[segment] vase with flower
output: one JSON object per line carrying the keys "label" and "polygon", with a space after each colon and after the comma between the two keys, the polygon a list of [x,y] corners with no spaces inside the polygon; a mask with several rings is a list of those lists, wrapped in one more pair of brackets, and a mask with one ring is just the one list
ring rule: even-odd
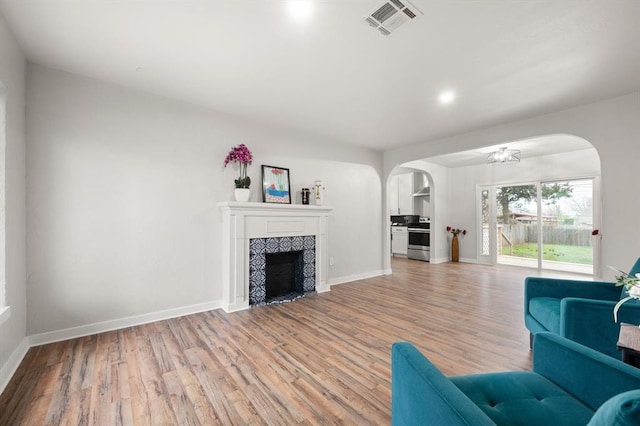
{"label": "vase with flower", "polygon": [[625,272],[609,266],[612,269],[616,272],[615,279],[616,277],[616,286],[623,286],[627,292],[627,296],[619,300],[618,303],[614,306],[613,313],[615,322],[618,322],[617,314],[621,306],[628,301],[634,299],[640,299],[640,273],[636,273],[635,275],[631,275]]}
{"label": "vase with flower", "polygon": [[467,230],[452,227],[447,225],[446,230],[447,232],[452,234],[451,247],[451,262],[459,262],[459,245],[458,236],[459,234],[466,235]]}
{"label": "vase with flower", "polygon": [[251,165],[253,159],[252,154],[246,145],[240,144],[232,148],[226,157],[224,163],[225,168],[230,163],[238,163],[240,174],[238,178],[234,180],[235,186],[235,191],[234,193],[236,201],[245,201],[243,202],[249,201],[251,180],[247,173],[248,165]]}

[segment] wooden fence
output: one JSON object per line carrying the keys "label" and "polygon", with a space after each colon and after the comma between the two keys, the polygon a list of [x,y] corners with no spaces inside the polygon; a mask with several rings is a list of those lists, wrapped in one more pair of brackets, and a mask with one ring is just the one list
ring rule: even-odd
{"label": "wooden fence", "polygon": [[[555,244],[577,246],[592,246],[593,238],[590,228],[566,225],[562,226],[547,226],[543,225],[542,230],[544,244]],[[500,236],[500,228],[503,235],[514,245],[529,243],[538,243],[537,232],[538,234],[537,225],[533,224],[498,224],[498,236]]]}

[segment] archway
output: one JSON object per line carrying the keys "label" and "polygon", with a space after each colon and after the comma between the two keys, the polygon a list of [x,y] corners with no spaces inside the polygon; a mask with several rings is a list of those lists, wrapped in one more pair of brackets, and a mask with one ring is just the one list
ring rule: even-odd
{"label": "archway", "polygon": [[[507,184],[519,182],[545,182],[572,179],[594,178],[593,209],[592,222],[583,224],[591,229],[598,229],[601,223],[600,178],[600,158],[596,150],[590,142],[577,136],[564,134],[553,134],[482,147],[469,150],[431,156],[423,159],[400,163],[392,168],[389,177],[401,170],[408,168],[421,170],[428,173],[439,191],[432,194],[433,212],[431,216],[434,259],[435,263],[448,260],[448,241],[444,230],[447,225],[467,229],[469,235],[461,241],[461,260],[471,262],[479,262],[478,216],[478,186],[494,183]],[[505,166],[491,166],[487,164],[487,155],[503,146],[522,150],[522,160],[517,164]],[[594,275],[599,276],[600,240],[593,237],[589,242],[594,245],[593,255]],[[390,261],[384,266],[390,271]]]}
{"label": "archway", "polygon": [[[386,263],[390,265],[390,258],[393,254],[390,228],[392,218],[402,216],[416,216],[428,221],[434,214],[434,205],[432,201],[437,195],[436,184],[433,177],[421,162],[410,162],[405,164],[395,167],[387,177],[385,188],[386,192],[383,198],[385,203],[384,209],[386,230],[385,234],[384,253]],[[390,273],[391,269],[385,269],[385,273]],[[433,236],[430,243],[433,244]]]}

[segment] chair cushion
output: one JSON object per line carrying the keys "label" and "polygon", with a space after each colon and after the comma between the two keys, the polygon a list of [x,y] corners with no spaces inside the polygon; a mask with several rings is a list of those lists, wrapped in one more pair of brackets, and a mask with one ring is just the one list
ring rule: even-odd
{"label": "chair cushion", "polygon": [[450,377],[451,381],[488,416],[498,425],[510,425],[533,426],[558,424],[567,425],[585,425],[592,417],[595,412],[544,377],[532,372],[509,372],[507,373],[495,373]]}
{"label": "chair cushion", "polygon": [[632,426],[640,424],[640,390],[635,390],[622,393],[609,399],[598,409],[587,426]]}
{"label": "chair cushion", "polygon": [[556,334],[560,334],[560,311],[561,299],[546,297],[536,297],[529,300],[529,312],[534,319],[544,326],[547,330]]}

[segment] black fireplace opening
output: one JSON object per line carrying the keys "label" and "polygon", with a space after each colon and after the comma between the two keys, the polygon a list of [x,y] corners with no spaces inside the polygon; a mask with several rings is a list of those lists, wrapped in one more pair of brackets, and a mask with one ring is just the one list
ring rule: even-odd
{"label": "black fireplace opening", "polygon": [[266,302],[273,302],[281,299],[286,299],[293,295],[295,296],[304,294],[304,263],[303,250],[293,251],[273,253],[265,253],[265,258],[266,264],[265,268],[266,282]]}

